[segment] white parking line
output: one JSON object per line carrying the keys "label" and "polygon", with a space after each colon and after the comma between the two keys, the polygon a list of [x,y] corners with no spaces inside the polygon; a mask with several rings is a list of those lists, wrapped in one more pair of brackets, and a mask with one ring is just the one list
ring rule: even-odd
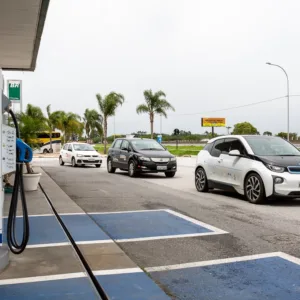
{"label": "white parking line", "polygon": [[[52,247],[67,246],[72,244],[69,242],[62,242],[60,243],[53,243],[41,244],[37,244],[27,245],[26,249],[27,248],[41,248]],[[82,241],[74,242],[78,245],[84,245],[101,244],[114,243],[114,241],[109,239],[110,240],[98,240],[86,241]]]}
{"label": "white parking line", "polygon": [[[39,276],[20,278],[6,279],[0,280],[0,286],[3,285],[7,285],[29,283],[46,281],[61,280],[87,277],[85,273],[83,272],[79,272],[75,273],[61,274],[53,275]],[[115,269],[105,270],[101,270],[93,271],[94,276],[113,275],[126,274],[137,273],[141,273],[143,272],[140,268],[136,267],[136,268]]]}
{"label": "white parking line", "polygon": [[225,233],[227,232],[221,232],[223,233],[217,232],[206,232],[204,233],[185,234],[174,235],[160,236],[147,237],[139,238],[120,239],[116,239],[115,242],[123,243],[128,242],[135,242],[146,241],[155,240],[168,239],[183,238],[194,237],[216,235]]}
{"label": "white parking line", "polygon": [[126,274],[137,273],[141,273],[143,272],[140,268],[136,267],[138,268],[131,268],[119,269],[103,270],[93,271],[93,273],[95,276],[104,275],[109,275]]}
{"label": "white parking line", "polygon": [[215,265],[232,263],[239,262],[248,261],[267,258],[278,257],[289,261],[296,264],[300,265],[300,259],[289,255],[285,253],[281,252],[272,252],[274,253],[269,253],[253,255],[238,257],[229,258],[221,259],[206,261],[195,262],[182,264],[178,264],[166,266],[150,267],[145,269],[147,273],[148,272],[156,272],[174,270],[189,268],[201,267]]}
{"label": "white parking line", "polygon": [[32,277],[20,278],[8,279],[0,280],[0,285],[20,284],[21,283],[29,283],[45,281],[61,280],[66,279],[71,279],[78,278],[87,277],[85,273],[83,272],[77,272],[79,273],[60,274],[56,275],[36,276]]}

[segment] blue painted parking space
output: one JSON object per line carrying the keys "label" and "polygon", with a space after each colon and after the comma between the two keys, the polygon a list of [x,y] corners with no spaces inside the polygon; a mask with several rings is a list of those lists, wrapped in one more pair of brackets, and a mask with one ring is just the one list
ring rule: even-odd
{"label": "blue painted parking space", "polygon": [[[33,216],[29,217],[30,236],[28,245],[51,244],[56,243],[62,243],[69,242],[63,230],[55,217],[55,216],[50,215],[48,216]],[[20,242],[23,225],[23,217],[17,217],[16,220],[16,226],[17,230],[16,231],[17,238]],[[4,227],[6,231],[7,224],[7,219],[4,219]],[[6,242],[4,234],[4,243]]]}
{"label": "blue painted parking space", "polygon": [[[28,245],[34,245],[66,243],[68,242],[67,236],[65,234],[59,223],[54,215],[44,215],[40,216],[29,216],[30,228],[30,236]],[[79,215],[73,214],[75,215],[61,215],[61,218],[71,234],[75,242],[93,242],[109,241],[111,240],[95,222],[86,214]],[[23,226],[23,217],[18,217],[16,221],[17,234],[17,238],[21,239],[21,234]],[[4,221],[4,227],[6,231],[7,218]],[[5,235],[4,236],[4,243],[6,242]]]}
{"label": "blue painted parking space", "polygon": [[176,214],[166,210],[155,210],[151,211],[120,212],[116,213],[93,213],[89,215],[115,240],[129,240],[165,238],[205,235],[210,234],[214,234],[221,231],[211,229],[209,225],[197,221],[186,217],[177,213]]}
{"label": "blue painted parking space", "polygon": [[279,256],[242,261],[209,265],[197,267],[181,268],[176,267],[172,270],[157,271],[151,272],[151,277],[160,283],[179,299],[193,300],[197,299],[224,300],[255,300],[259,299],[296,300],[300,300],[300,265],[284,258]]}
{"label": "blue painted parking space", "polygon": [[80,215],[59,215],[71,234],[73,238],[76,242],[89,241],[105,241],[110,240],[110,239],[88,215],[84,214]]}
{"label": "blue painted parking space", "polygon": [[96,276],[99,282],[107,293],[110,299],[119,300],[171,300],[143,271],[138,273],[120,274],[110,275],[106,275]]}
{"label": "blue painted parking space", "polygon": [[78,278],[55,280],[13,284],[0,285],[0,295],[1,300],[19,300],[28,299],[32,300],[63,299],[77,300],[88,299],[94,300],[99,298],[95,292],[88,279],[89,278]]}
{"label": "blue painted parking space", "polygon": [[[73,300],[86,299],[91,300],[100,298],[95,293],[94,289],[87,277],[83,276],[79,278],[67,278],[56,280],[39,281],[13,284],[3,284],[0,280],[0,290],[1,300],[13,300],[28,299],[32,300],[51,299],[68,299]],[[101,275],[95,276],[104,289],[110,299],[119,300],[171,300],[144,272],[138,272],[136,273],[113,274],[107,275]],[[72,276],[72,274],[67,274],[66,278],[68,275]]]}

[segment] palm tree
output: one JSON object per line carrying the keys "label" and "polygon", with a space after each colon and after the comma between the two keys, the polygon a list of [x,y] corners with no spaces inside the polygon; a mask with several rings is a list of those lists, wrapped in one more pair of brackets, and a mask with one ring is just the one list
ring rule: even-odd
{"label": "palm tree", "polygon": [[103,116],[103,120],[104,140],[104,154],[106,154],[107,146],[107,121],[108,117],[114,116],[118,107],[119,106],[123,104],[125,100],[123,95],[118,93],[112,92],[102,98],[100,94],[96,94],[96,96],[98,103],[99,109]]}
{"label": "palm tree", "polygon": [[91,139],[91,134],[95,131],[97,131],[101,137],[102,133],[103,135],[103,130],[102,126],[103,120],[103,116],[100,114],[94,109],[90,110],[91,109],[86,109],[84,113],[84,118],[83,116],[85,131],[87,135],[88,139]]}
{"label": "palm tree", "polygon": [[[34,148],[37,146],[36,142],[32,142],[37,138],[37,133],[40,131],[45,130],[47,126],[45,120],[42,110],[39,107],[28,104],[25,111],[17,116],[19,121],[19,125],[20,133],[21,137],[25,143],[27,143],[30,147]],[[32,171],[29,163],[25,163],[27,170],[28,174],[34,172]]]}
{"label": "palm tree", "polygon": [[163,91],[159,91],[153,94],[151,90],[145,90],[144,93],[146,104],[141,104],[137,106],[136,111],[138,114],[145,113],[149,114],[150,119],[151,137],[153,140],[153,131],[154,115],[157,114],[161,115],[167,118],[167,114],[166,112],[167,110],[171,110],[175,111],[174,107],[165,99],[160,97],[166,97],[165,93]]}
{"label": "palm tree", "polygon": [[45,119],[49,132],[50,140],[50,153],[54,152],[53,151],[52,146],[52,132],[56,130],[59,126],[60,119],[60,115],[55,112],[51,113],[51,104],[49,104],[46,108],[47,113],[47,117]]}
{"label": "palm tree", "polygon": [[67,113],[63,111],[56,111],[52,113],[54,114],[53,118],[57,119],[57,128],[61,130],[63,132],[64,138],[64,142],[68,139],[70,132],[68,131],[72,130],[73,131],[77,126],[80,132],[81,126],[81,122],[80,124],[81,117],[78,115],[74,113],[69,112]]}

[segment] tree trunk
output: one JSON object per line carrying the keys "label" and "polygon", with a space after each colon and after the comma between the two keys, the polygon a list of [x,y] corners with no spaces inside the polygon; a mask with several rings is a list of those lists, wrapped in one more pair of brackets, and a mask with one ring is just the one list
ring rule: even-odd
{"label": "tree trunk", "polygon": [[104,154],[106,154],[107,150],[107,117],[104,117]]}
{"label": "tree trunk", "polygon": [[153,139],[153,128],[154,118],[154,114],[152,113],[150,113],[150,125],[151,135],[151,139]]}

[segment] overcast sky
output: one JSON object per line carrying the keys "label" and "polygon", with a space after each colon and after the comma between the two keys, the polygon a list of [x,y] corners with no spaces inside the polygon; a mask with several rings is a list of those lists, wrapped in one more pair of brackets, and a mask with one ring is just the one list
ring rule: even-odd
{"label": "overcast sky", "polygon": [[[117,111],[115,123],[117,134],[142,130],[149,131],[148,115],[137,116],[135,110],[136,106],[144,101],[143,94],[144,89],[162,90],[166,93],[167,99],[176,109],[175,113],[170,112],[168,119],[163,119],[163,132],[170,133],[175,128],[197,132],[204,132],[206,128],[201,128],[201,117],[226,117],[228,126],[233,126],[236,122],[250,121],[261,133],[267,129],[273,132],[286,131],[287,123],[287,111],[286,98],[258,105],[213,113],[208,111],[228,108],[287,95],[285,74],[278,68],[266,65],[267,61],[283,66],[289,74],[290,82],[290,94],[300,94],[300,41],[299,36],[300,20],[299,16],[300,0],[254,0],[250,1],[230,0],[181,0],[109,0],[51,0],[38,58],[35,73],[5,72],[5,78],[23,79],[23,89],[24,105],[31,103],[45,108],[48,104],[52,104],[52,111],[60,109],[82,114],[86,108],[97,108],[95,93],[103,95],[113,91],[124,94],[126,103]],[[290,131],[300,133],[299,115],[300,111],[300,97],[290,97]],[[113,119],[109,119],[109,134],[113,134]],[[155,121],[155,131],[159,132],[160,124],[158,116]],[[227,129],[218,129],[218,133],[225,133]]]}

